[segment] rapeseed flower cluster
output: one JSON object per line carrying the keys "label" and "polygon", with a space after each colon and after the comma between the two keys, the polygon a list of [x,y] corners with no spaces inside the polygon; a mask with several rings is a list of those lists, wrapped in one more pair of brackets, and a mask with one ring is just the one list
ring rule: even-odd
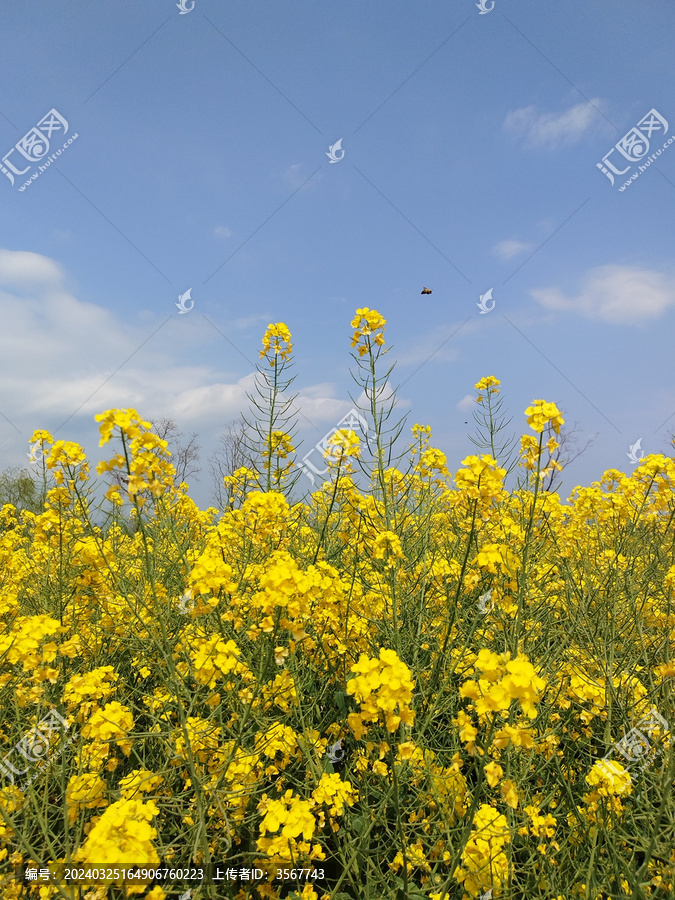
{"label": "rapeseed flower cluster", "polygon": [[353,430],[347,429],[339,429],[331,436],[323,455],[333,461],[351,457],[358,457],[361,451],[359,438]]}
{"label": "rapeseed flower cluster", "polygon": [[347,693],[361,703],[359,713],[351,713],[348,717],[349,726],[353,731],[358,741],[367,730],[366,723],[378,722],[383,715],[387,731],[391,733],[396,731],[401,723],[411,726],[414,722],[415,714],[409,704],[412,698],[413,681],[408,666],[400,660],[395,651],[380,648],[379,658],[370,658],[365,654],[361,654],[358,662],[350,668],[357,676],[347,682]]}
{"label": "rapeseed flower cluster", "polygon": [[283,360],[287,360],[292,351],[291,334],[287,326],[283,323],[270,323],[262,339],[263,349],[260,353],[261,360],[266,357],[271,367],[275,367],[275,362],[278,356]]}
{"label": "rapeseed flower cluster", "polygon": [[455,870],[454,877],[464,888],[468,897],[477,897],[489,891],[499,890],[507,880],[509,865],[504,848],[511,840],[509,827],[505,816],[484,803],[476,811],[473,818],[471,833],[461,855],[462,865]]}
{"label": "rapeseed flower cluster", "polygon": [[[104,859],[106,867],[125,866],[156,866],[160,860],[153,842],[157,835],[157,829],[150,824],[153,818],[158,815],[159,809],[153,801],[144,802],[139,799],[132,798],[119,800],[107,807],[92,827],[86,840],[74,855],[76,863],[83,866],[100,863]],[[145,887],[133,884],[126,886],[129,894],[141,894],[145,892]]]}
{"label": "rapeseed flower cluster", "polygon": [[510,660],[510,653],[499,655],[484,648],[479,653],[474,665],[484,676],[476,680],[467,680],[460,688],[460,696],[474,701],[470,706],[477,714],[480,720],[484,721],[491,713],[503,713],[510,709],[513,700],[517,698],[523,713],[531,719],[537,718],[536,704],[540,701],[542,692],[546,686],[545,680],[538,676],[534,668],[527,658],[522,654],[515,660]]}
{"label": "rapeseed flower cluster", "polygon": [[[170,454],[167,441],[161,439],[147,430],[151,427],[150,423],[142,419],[134,409],[113,409],[94,417],[100,423],[100,447],[108,444],[117,427],[125,454],[115,454],[112,459],[100,462],[97,467],[97,475],[118,470],[124,473],[129,499],[137,502],[140,507],[146,504],[147,497],[138,495],[148,491],[156,498],[164,493],[172,482],[172,469],[166,459]],[[117,503],[121,502],[118,485],[112,484],[105,497]],[[49,453],[51,458],[57,445]]]}
{"label": "rapeseed flower cluster", "polygon": [[357,347],[359,356],[363,356],[368,353],[373,344],[379,347],[384,345],[384,327],[387,321],[376,311],[367,307],[357,310],[351,325],[354,330],[350,347]]}
{"label": "rapeseed flower cluster", "polygon": [[561,415],[555,404],[540,399],[534,400],[532,405],[525,410],[528,425],[536,432],[541,434],[545,426],[550,423],[556,434],[560,434],[560,427],[564,424],[564,420]]}
{"label": "rapeseed flower cluster", "polygon": [[[317,825],[316,819],[313,814],[314,802],[295,797],[289,788],[279,800],[272,799],[264,794],[257,808],[263,817],[260,826],[260,836],[256,843],[257,848],[264,853],[273,861],[282,863],[293,860],[308,861],[326,859],[319,843],[311,844]],[[265,836],[276,832],[280,832],[273,837]]]}

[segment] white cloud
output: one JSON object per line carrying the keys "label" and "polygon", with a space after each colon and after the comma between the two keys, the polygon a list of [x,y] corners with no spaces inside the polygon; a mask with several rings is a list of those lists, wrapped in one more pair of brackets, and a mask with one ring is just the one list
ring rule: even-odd
{"label": "white cloud", "polygon": [[54,261],[39,254],[27,251],[15,251],[0,249],[0,287],[5,286],[23,287],[38,284],[49,284],[55,286],[61,283],[63,276],[62,268]]}
{"label": "white cloud", "polygon": [[[330,428],[335,425],[353,408],[354,404],[349,400],[341,400],[331,397],[311,397],[306,394],[311,389],[305,389],[296,399],[293,409],[295,411],[299,410],[302,414],[298,423],[301,428],[311,428],[311,425],[316,425],[321,431],[327,424]],[[317,441],[323,436],[323,430],[321,435],[317,435]]]}
{"label": "white cloud", "polygon": [[[98,431],[92,416],[104,409],[133,407],[146,418],[173,417],[179,425],[208,436],[217,433],[227,421],[250,407],[246,392],[253,392],[253,365],[244,377],[229,382],[219,365],[204,362],[204,341],[220,339],[189,315],[169,322],[145,345],[159,323],[157,317],[145,322],[140,315],[131,323],[113,310],[80,300],[62,287],[63,271],[57,262],[41,254],[0,249],[0,357],[4,360],[0,375],[1,412],[15,427],[0,417],[0,446],[7,442],[19,459],[34,428],[58,429],[65,420],[69,421],[55,437],[70,440],[95,439]],[[334,400],[330,386],[305,387],[302,407],[309,419],[337,420],[352,407],[350,402]],[[241,319],[224,325],[226,334],[249,323]]]}
{"label": "white cloud", "polygon": [[182,390],[166,405],[167,415],[181,422],[191,423],[221,422],[234,417],[243,409],[248,407],[247,393],[254,389],[255,374],[251,373],[234,384],[229,384],[217,382]]}
{"label": "white cloud", "polygon": [[[396,398],[396,403],[393,415],[393,421],[389,421],[392,426],[396,420],[396,411],[400,412],[404,409],[410,408],[412,405],[411,401],[397,396],[391,382],[387,381],[385,384],[380,386],[376,397],[378,406],[382,407],[385,404],[389,404],[393,398]],[[367,419],[370,417],[370,402],[367,391],[362,391],[360,395],[356,398],[356,404],[350,404],[350,408],[358,408]],[[364,415],[363,410],[368,410]]]}
{"label": "white cloud", "polygon": [[[311,423],[320,427],[329,426],[324,430],[327,432],[352,410],[355,409],[368,420],[370,413],[363,410],[370,410],[370,401],[365,391],[361,392],[354,403],[351,399],[338,399],[334,397],[335,391],[335,383],[322,383],[300,389],[293,410],[299,409]],[[378,389],[377,401],[380,406],[391,402],[395,392],[391,382],[387,382]],[[397,398],[397,408],[410,407],[410,401]],[[299,424],[302,428],[309,427],[307,421],[300,420]],[[322,431],[317,440],[324,436]]]}
{"label": "white cloud", "polygon": [[498,242],[493,248],[493,254],[503,261],[509,260],[514,257],[533,249],[534,245],[529,243],[513,239]]}
{"label": "white cloud", "polygon": [[457,405],[457,409],[464,412],[473,410],[476,405],[476,394],[467,394],[461,399]]}
{"label": "white cloud", "polygon": [[557,113],[541,113],[534,105],[511,111],[507,115],[504,122],[504,131],[516,137],[522,137],[529,146],[537,148],[554,149],[576,143],[593,126],[598,124],[599,117],[598,108],[602,102],[598,97],[589,102],[581,102],[564,111]]}
{"label": "white cloud", "polygon": [[[4,362],[0,372],[0,468],[28,465],[28,442],[34,429],[49,429],[55,438],[76,441],[86,449],[95,479],[95,463],[115,452],[109,447],[99,448],[99,431],[93,415],[107,409],[133,407],[146,419],[172,418],[184,432],[198,432],[203,474],[208,472],[208,460],[226,424],[251,407],[247,394],[254,394],[254,363],[249,366],[235,352],[225,354],[230,364],[220,364],[221,353],[204,351],[222,339],[193,315],[175,316],[158,330],[162,317],[137,310],[134,316],[79,300],[64,287],[64,272],[58,262],[40,254],[0,249],[0,356]],[[334,383],[322,383],[301,387],[292,414],[303,442],[299,449],[298,460],[308,452],[355,406],[348,396],[337,399]],[[223,333],[238,335],[256,316],[222,322]],[[206,476],[190,495],[204,507],[211,502]],[[250,342],[231,338],[255,361],[257,350],[246,351]],[[366,406],[366,397],[356,401]],[[411,405],[403,400],[398,408]]]}
{"label": "white cloud", "polygon": [[228,239],[234,235],[233,231],[229,228],[225,226],[219,225],[214,230],[215,235],[224,239]]}
{"label": "white cloud", "polygon": [[585,275],[580,292],[575,296],[567,296],[557,288],[548,288],[530,291],[531,295],[544,307],[550,310],[570,311],[591,319],[596,319],[615,324],[631,324],[660,317],[667,309],[675,305],[675,279],[658,271],[616,264],[611,264],[594,268]]}

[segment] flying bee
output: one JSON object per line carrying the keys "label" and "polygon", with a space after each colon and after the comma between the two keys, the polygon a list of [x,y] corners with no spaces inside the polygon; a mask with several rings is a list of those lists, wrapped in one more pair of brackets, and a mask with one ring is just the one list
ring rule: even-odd
{"label": "flying bee", "polygon": [[421,292],[422,295],[427,294],[431,294],[432,292],[433,291],[427,288],[425,286]]}

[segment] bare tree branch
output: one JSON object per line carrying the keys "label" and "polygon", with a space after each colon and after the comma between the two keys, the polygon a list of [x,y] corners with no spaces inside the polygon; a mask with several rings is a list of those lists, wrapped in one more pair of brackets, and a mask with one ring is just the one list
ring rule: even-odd
{"label": "bare tree branch", "polygon": [[[555,435],[549,422],[547,426],[546,438],[555,437],[559,445],[552,455],[552,459],[564,468],[568,466],[588,449],[598,436],[597,434],[591,436],[581,449],[577,449],[577,441],[582,432],[575,422],[572,428],[567,429],[562,427],[560,436]],[[562,482],[562,473],[555,468],[542,483],[542,490],[554,492],[559,488]]]}
{"label": "bare tree branch", "polygon": [[[200,447],[197,441],[197,433],[193,432],[186,438],[177,423],[171,418],[166,417],[156,420],[151,420],[152,430],[158,437],[168,442],[171,454],[170,461],[176,470],[174,482],[176,486],[184,482],[188,483],[191,478],[201,471],[200,460]],[[199,480],[196,476],[193,480]]]}
{"label": "bare tree branch", "polygon": [[[168,442],[168,449],[171,453],[169,460],[176,470],[174,478],[174,485],[178,486],[183,482],[189,483],[190,479],[199,480],[196,476],[201,470],[200,462],[200,447],[197,441],[197,434],[193,432],[186,438],[180,428],[174,420],[168,417],[155,420],[151,420],[151,431],[162,439]],[[126,491],[128,481],[126,474],[116,469],[109,473],[109,485],[115,485]]]}
{"label": "bare tree branch", "polygon": [[231,475],[238,469],[244,466],[252,468],[250,455],[247,450],[246,435],[246,423],[244,417],[240,416],[237,420],[229,423],[226,427],[226,431],[220,434],[218,446],[209,459],[209,465],[213,483],[213,499],[220,510],[228,508],[232,494],[232,487],[223,483],[223,477]]}

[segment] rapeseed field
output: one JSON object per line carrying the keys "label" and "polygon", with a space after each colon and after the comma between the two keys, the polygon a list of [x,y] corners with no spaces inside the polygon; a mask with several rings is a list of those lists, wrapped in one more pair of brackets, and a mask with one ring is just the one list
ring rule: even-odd
{"label": "rapeseed field", "polygon": [[[552,900],[675,897],[675,758],[668,723],[674,723],[675,460],[658,454],[644,457],[630,475],[611,469],[589,487],[577,487],[566,501],[541,486],[558,465],[554,457],[564,419],[554,403],[535,398],[523,415],[523,435],[509,451],[501,444],[501,382],[489,375],[475,385],[484,446],[452,473],[428,426],[414,425],[402,456],[392,455],[400,431],[389,396],[384,317],[368,308],[358,310],[352,324],[353,375],[367,400],[370,436],[338,430],[326,450],[327,477],[304,501],[291,498],[299,483],[290,417],[291,333],[284,323],[271,324],[263,337],[255,411],[260,465],[243,466],[228,477],[229,508],[200,510],[174,481],[169,448],[134,409],[110,409],[97,416],[101,444],[117,450],[96,468],[99,478],[119,473],[104,495],[105,524],[94,524],[94,477],[81,446],[37,430],[47,501],[40,515],[4,506],[0,515],[0,687],[1,693],[0,892],[1,898],[301,898],[305,900]],[[224,878],[197,882],[175,874],[218,865]],[[40,871],[80,871],[79,883],[45,883]],[[138,880],[90,873],[132,867],[146,871]],[[509,472],[519,475],[515,488],[504,487]]]}

